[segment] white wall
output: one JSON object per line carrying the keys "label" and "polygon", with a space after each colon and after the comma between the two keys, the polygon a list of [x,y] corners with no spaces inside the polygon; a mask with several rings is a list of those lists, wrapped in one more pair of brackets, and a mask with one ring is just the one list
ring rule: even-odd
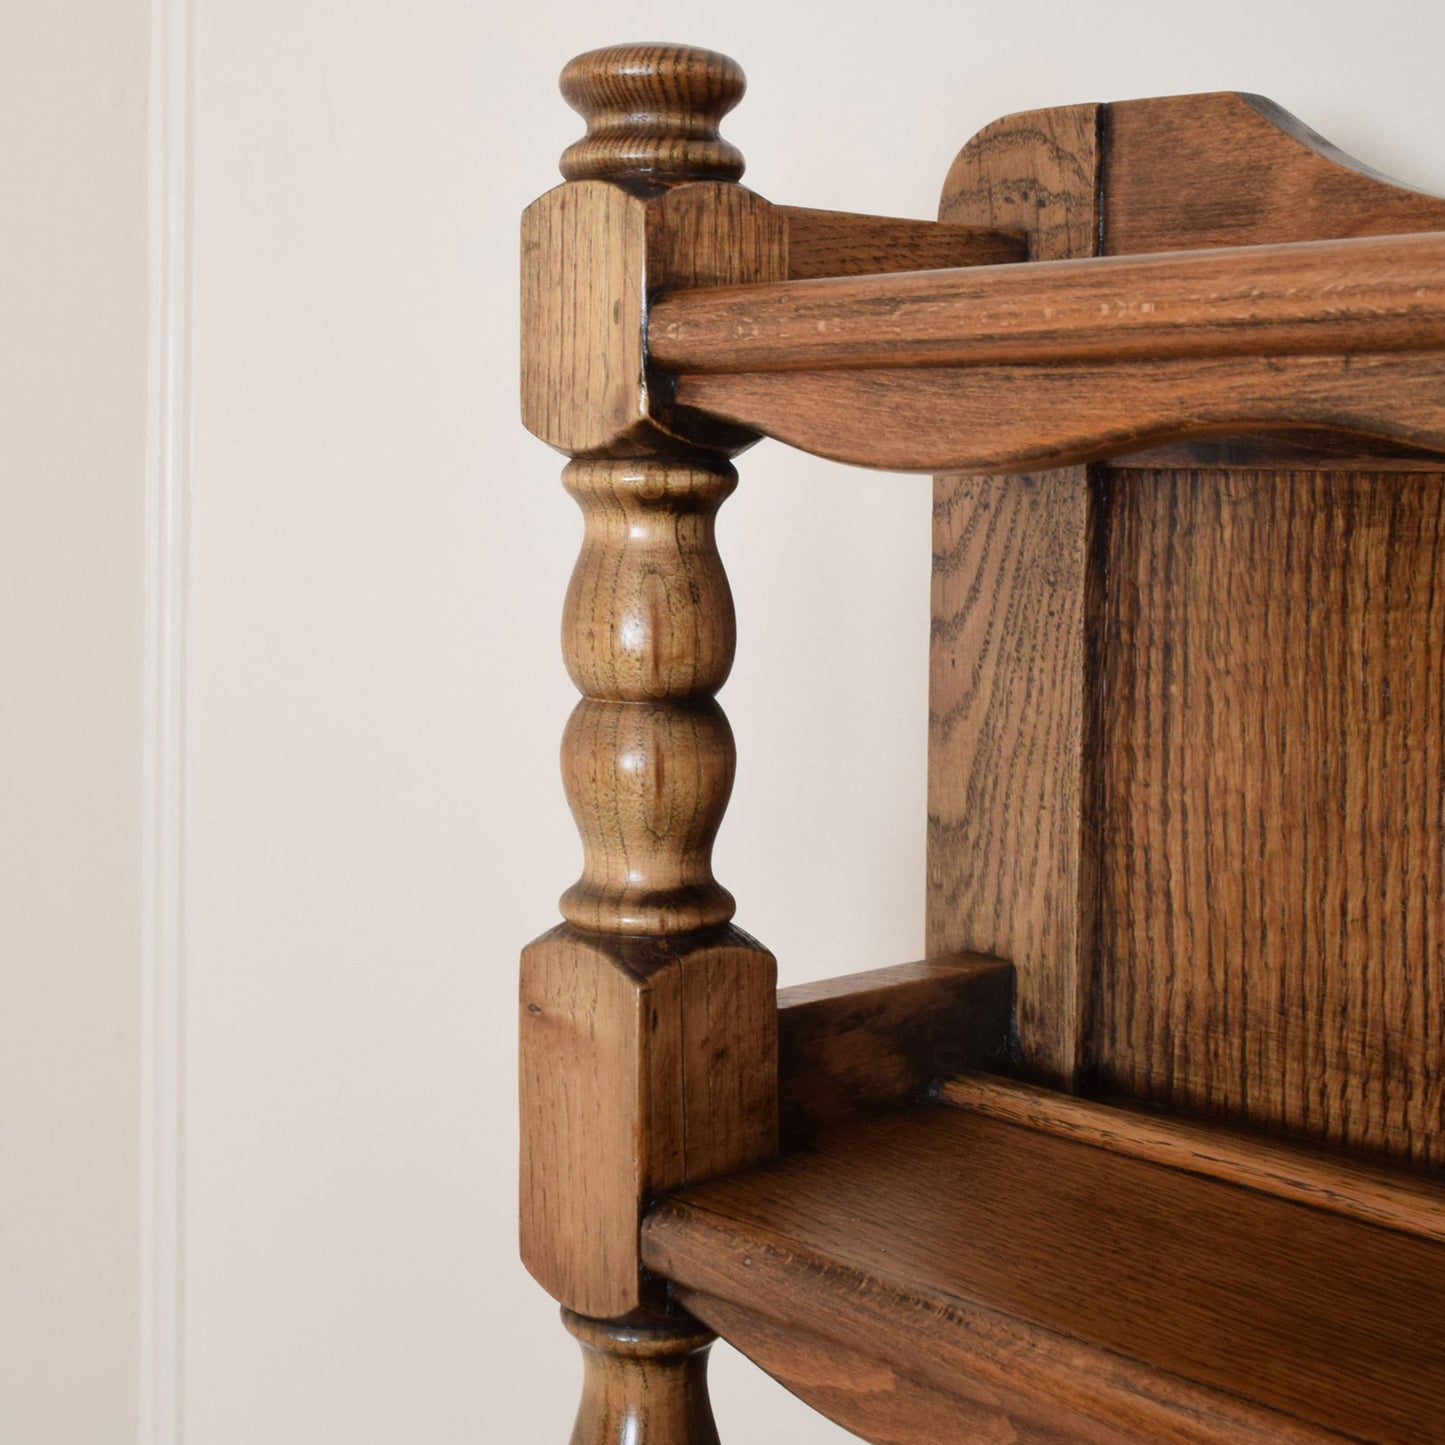
{"label": "white wall", "polygon": [[99,5],[6,4],[0,12],[0,626],[0,1441],[17,1445],[134,1440],[138,1401],[142,658],[147,336],[147,5],[141,0]]}
{"label": "white wall", "polygon": [[[190,523],[185,677],[180,1428],[187,1445],[566,1440],[581,1370],[552,1305],[515,1262],[514,971],[519,945],[551,924],[580,857],[557,777],[556,746],[573,698],[557,652],[558,615],[581,526],[557,479],[561,460],[521,431],[516,405],[516,219],[580,129],[553,84],[569,55],[614,40],[672,38],[726,49],[748,69],[751,93],[727,126],[762,194],[793,203],[928,216],[957,146],[995,115],[1039,105],[1224,87],[1263,90],[1372,164],[1445,191],[1445,7],[1331,0],[933,5],[495,3],[484,0],[156,0],[194,45],[190,68],[192,268]],[[3,430],[8,667],[22,667],[19,742],[0,759],[23,810],[5,829],[4,877],[27,879],[14,966],[7,933],[3,984],[21,1000],[0,1070],[21,1099],[20,1149],[1,1160],[5,1267],[18,1274],[21,1307],[0,1304],[0,1389],[19,1392],[26,1445],[130,1440],[134,1397],[107,1313],[134,1294],[136,1088],[131,959],[138,883],[127,852],[139,741],[139,396],[135,389],[135,117],[90,129],[91,56],[105,27],[140,21],[123,0],[41,9],[77,75],[4,101],[61,136],[18,182],[127,198],[113,226],[75,200],[70,249],[26,251],[51,300],[21,313],[28,354],[5,372],[29,420]],[[739,738],[740,772],[716,867],[790,982],[917,956],[922,930],[929,491],[924,479],[867,476],[764,445],[745,456],[719,531],[740,608],[740,660],[723,698]],[[713,1390],[725,1442],[810,1445],[843,1437],[722,1349]],[[93,507],[77,486],[107,471],[133,480]],[[104,1159],[107,1192],[83,1196],[80,1160]],[[107,857],[96,860],[86,801],[106,818]]]}

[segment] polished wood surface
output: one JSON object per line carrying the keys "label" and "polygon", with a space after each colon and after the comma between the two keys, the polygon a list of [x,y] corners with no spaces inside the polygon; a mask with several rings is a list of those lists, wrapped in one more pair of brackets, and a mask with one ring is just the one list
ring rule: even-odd
{"label": "polished wood surface", "polygon": [[1027,257],[1027,239],[1022,232],[786,206],[778,208],[788,224],[788,274],[791,279],[867,275],[964,266],[992,265],[1022,260]]}
{"label": "polished wood surface", "polygon": [[583,1314],[607,1319],[661,1304],[660,1286],[639,1274],[637,1227],[646,1204],[663,1190],[742,1168],[775,1152],[777,1140],[775,966],[770,954],[737,930],[721,929],[672,943],[585,933],[564,924],[531,944],[523,953],[520,1002],[521,1252],[529,1271],[556,1299]]}
{"label": "polished wood surface", "polygon": [[[689,408],[834,459],[893,470],[1021,471],[1107,457],[1184,439],[1259,429],[1335,430],[1397,446],[1445,450],[1439,353],[1440,235],[1445,226],[1445,201],[1395,184],[1355,163],[1267,101],[1225,93],[1028,113],[996,123],[967,146],[950,174],[941,215],[951,223],[1027,233],[1033,261],[1100,254],[1114,259],[1046,268],[998,267],[884,278],[843,277],[662,297],[652,317],[652,353],[677,375],[676,399]],[[1099,175],[1108,175],[1108,213],[1099,220]],[[1388,354],[1401,346],[1430,352],[1403,363]],[[864,420],[881,407],[895,420],[884,429]]]}
{"label": "polished wood surface", "polygon": [[[1445,453],[1445,352],[1387,352],[1322,356],[1187,358],[1066,364],[684,376],[677,381],[676,400],[836,461],[900,471],[998,469],[1018,472],[1107,458],[1161,443],[1266,428],[1324,430],[1383,441]],[[893,421],[881,430],[870,419],[882,409]]]}
{"label": "polished wood surface", "polygon": [[588,134],[563,152],[561,172],[570,182],[596,177],[666,182],[707,178],[736,182],[745,170],[742,154],[719,134],[719,122],[743,97],[746,79],[739,64],[725,55],[695,47],[672,45],[619,45],[585,53],[568,62],[559,79],[563,97],[587,122]]}
{"label": "polished wood surface", "polygon": [[522,220],[522,412],[524,424],[545,442],[573,456],[631,458],[699,444],[728,454],[750,443],[753,434],[706,417],[679,417],[648,379],[644,327],[649,290],[671,283],[693,287],[709,283],[780,279],[787,276],[787,226],[774,207],[739,186],[703,181],[679,184],[641,194],[616,182],[595,178],[559,186],[532,203]]}
{"label": "polished wood surface", "polygon": [[735,753],[731,729],[712,696],[726,679],[734,656],[735,624],[731,595],[714,539],[715,511],[736,485],[736,471],[724,460],[672,461],[658,458],[633,462],[573,462],[565,472],[566,486],[584,511],[585,535],[563,610],[563,652],[571,677],[583,695],[563,738],[563,771],[568,797],[584,846],[584,872],[562,899],[563,916],[581,928],[620,933],[675,934],[723,923],[734,914],[733,898],[711,875],[711,847],[732,787]]}
{"label": "polished wood surface", "polygon": [[1281,1144],[1260,1135],[1150,1110],[1100,1103],[975,1071],[939,1081],[932,1096],[946,1104],[1106,1150],[1233,1183],[1333,1213],[1445,1244],[1445,1186],[1347,1155]]}
{"label": "polished wood surface", "polygon": [[778,992],[778,1064],[781,1130],[785,1146],[825,1126],[918,1099],[938,1077],[964,1069],[1002,1068],[1007,1058],[1013,999],[1013,967],[998,960],[964,955],[905,964],[783,989]]}
{"label": "polished wood surface", "polygon": [[[1019,1064],[1031,1078],[1070,1087],[1081,1067],[1092,969],[1095,847],[1085,821],[1093,806],[1089,626],[1098,577],[1091,564],[1095,502],[1085,467],[1069,467],[1021,477],[941,475],[935,478],[929,692],[926,951],[975,951],[1007,958],[1016,966]],[[1041,261],[1091,256],[1098,242],[1099,106],[1074,106],[1006,118],[984,129],[954,161],[940,206],[940,216],[951,223],[1019,227],[1030,236],[1030,255]],[[1003,415],[1042,418],[1009,402]]]}
{"label": "polished wood surface", "polygon": [[[988,126],[954,162],[937,224],[775,206],[736,185],[743,161],[718,128],[742,93],[742,70],[723,56],[676,46],[624,46],[578,58],[563,80],[589,131],[563,158],[564,184],[530,207],[523,228],[523,419],[564,454],[586,534],[564,612],[564,656],[582,697],[564,738],[564,782],[584,846],[583,875],[563,897],[564,923],[527,948],[522,977],[523,1257],[568,1308],[589,1365],[575,1445],[717,1445],[702,1379],[707,1322],[822,1410],[881,1445],[965,1441],[1435,1441],[1445,1399],[1445,1208],[1431,1174],[1445,1162],[1445,912],[1445,681],[1436,580],[1445,529],[1445,202],[1375,176],[1257,97],[1214,95],[1031,112]],[[772,956],[732,925],[733,899],[711,874],[711,846],[732,785],[733,739],[715,697],[733,658],[734,615],[712,533],[736,455],[762,432],[849,463],[941,473],[935,482],[926,963],[775,994]]]}
{"label": "polished wood surface", "polygon": [[1120,254],[1445,230],[1445,198],[1413,189],[1350,157],[1273,102],[1261,96],[1220,92],[1116,102],[1106,107],[1101,137],[1108,194],[1103,254]]}
{"label": "polished wood surface", "polygon": [[706,1357],[715,1336],[685,1319],[642,1317],[608,1324],[563,1311],[563,1322],[581,1345],[584,1361],[583,1397],[570,1445],[720,1445],[706,1389]]}
{"label": "polished wood surface", "polygon": [[[1279,1441],[1347,1436],[1398,1445],[1435,1442],[1445,1394],[1445,1335],[1431,1324],[1445,1318],[1445,1247],[1236,1186],[937,1104],[834,1130],[803,1153],[668,1199],[649,1217],[643,1233],[645,1261],[677,1282],[691,1310],[746,1341],[751,1317],[833,1343],[875,1363],[850,1386],[854,1395],[894,1394],[899,1420],[881,1440],[970,1439],[969,1414],[993,1407],[992,1438],[1063,1440]],[[965,1400],[955,1434],[903,1429],[908,1381]],[[795,1387],[816,1367],[774,1338],[774,1364]],[[827,1402],[844,1425],[854,1422],[835,1395]],[[733,1313],[711,1318],[709,1299],[724,1300]]]}
{"label": "polished wood surface", "polygon": [[1445,791],[1445,600],[1438,582],[1445,560],[1445,475],[1122,471],[1110,475],[1105,569],[1109,582],[1103,679],[1104,851],[1097,1058],[1101,1087],[1202,1113],[1233,1117],[1426,1166],[1445,1164],[1445,826],[1438,803]]}
{"label": "polished wood surface", "polygon": [[521,983],[521,1244],[527,1268],[566,1307],[588,1363],[574,1445],[717,1445],[704,1385],[705,1335],[685,1318],[656,1319],[668,1306],[663,1283],[640,1268],[639,1222],[657,1193],[759,1161],[777,1149],[776,966],[767,950],[729,925],[734,901],[711,875],[711,844],[732,787],[733,735],[713,696],[726,678],[734,648],[734,613],[713,535],[715,510],[737,482],[728,458],[752,436],[706,418],[681,416],[656,385],[645,354],[643,323],[652,290],[786,277],[788,223],[776,209],[734,184],[743,159],[718,133],[718,121],[742,94],[742,71],[726,57],[680,46],[624,46],[579,57],[563,72],[563,94],[588,120],[588,134],[563,156],[565,183],[529,207],[523,223],[522,417],[534,434],[573,457],[564,477],[584,516],[584,540],[563,611],[563,656],[582,697],[565,730],[562,762],[566,793],[584,845],[583,874],[561,899],[565,922],[524,950]]}
{"label": "polished wood surface", "polygon": [[647,338],[654,361],[678,373],[750,373],[922,367],[1177,357],[1258,356],[1435,349],[1445,346],[1445,232],[1412,235],[925,271],[896,276],[850,276],[678,291],[659,300],[650,313]]}

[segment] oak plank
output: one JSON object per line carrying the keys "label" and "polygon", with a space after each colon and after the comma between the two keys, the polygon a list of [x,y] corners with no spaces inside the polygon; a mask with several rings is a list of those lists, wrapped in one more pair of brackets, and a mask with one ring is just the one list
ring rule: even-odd
{"label": "oak plank", "polygon": [[[1093,502],[1086,468],[1070,466],[1021,478],[948,474],[1004,470],[973,457],[935,467],[932,619],[930,650],[926,950],[931,954],[971,950],[1008,958],[1016,967],[1018,1045],[1023,1069],[1039,1081],[1072,1082],[1081,1065],[1089,995],[1094,863],[1083,818],[1092,790],[1087,678]],[[1009,116],[983,129],[961,152],[950,169],[939,208],[941,221],[1023,230],[1035,262],[1092,256],[1099,246],[1100,106],[1080,105]],[[917,418],[905,408],[898,432]]]}
{"label": "oak plank", "polygon": [[1172,441],[1272,428],[1380,439],[1389,445],[1445,452],[1445,351],[1318,356],[1187,358],[1096,363],[683,376],[678,383],[679,400],[821,456],[851,464],[900,471],[954,469],[1029,472],[1114,457]]}
{"label": "oak plank", "polygon": [[1445,1244],[1445,1186],[1343,1154],[1322,1152],[1279,1143],[1259,1135],[1183,1117],[1083,1099],[978,1072],[943,1079],[932,1093],[940,1102],[1120,1154],[1164,1164],[1183,1171],[1238,1184],[1313,1207]]}
{"label": "oak plank", "polygon": [[891,276],[847,276],[677,291],[655,302],[648,321],[649,348],[656,363],[678,373],[749,373],[922,367],[1200,356],[1253,356],[1436,349],[1445,345],[1445,232],[948,269]]}
{"label": "oak plank", "polygon": [[787,223],[788,274],[791,279],[913,271],[947,267],[996,264],[1023,259],[1027,252],[1027,240],[1020,232],[789,206],[776,207]]}
{"label": "oak plank", "polygon": [[784,1142],[828,1125],[922,1096],[934,1080],[959,1069],[1001,1066],[1007,1057],[1013,995],[1013,968],[1000,960],[963,955],[904,964],[782,989],[778,995],[780,1125]]}
{"label": "oak plank", "polygon": [[1435,1168],[1445,1162],[1445,694],[1445,474],[1116,471],[1109,480],[1107,649],[1102,689],[1105,793],[1100,1007],[1096,1048],[1102,1089]]}
{"label": "oak plank", "polygon": [[[925,1307],[901,1319],[892,1299],[875,1309],[871,1328],[900,1336],[898,1346],[881,1352],[862,1331],[838,1327],[835,1316],[826,1334],[813,1327],[798,1290],[799,1318],[783,1323],[741,1303],[686,1286],[674,1286],[674,1295],[695,1315],[815,1409],[874,1445],[1122,1445],[1223,1445],[1298,1445],[1345,1440],[1337,1434],[1306,1428],[1238,1402],[1151,1373],[1107,1353],[1018,1321],[980,1311],[967,1316],[967,1349],[959,1349],[948,1328],[964,1322],[959,1312]],[[720,1229],[716,1245],[723,1250],[735,1243]],[[702,1226],[696,1218],[688,1220],[689,1232]]]}
{"label": "oak plank", "polygon": [[[667,285],[689,287],[786,278],[788,228],[776,208],[739,185],[701,180],[687,181],[647,195],[586,170],[590,178],[571,181],[540,196],[523,214],[521,230],[521,398],[523,423],[540,439],[574,457],[642,458],[682,444],[733,452],[754,438],[702,417],[677,417],[647,377],[645,321],[649,291]],[[593,147],[588,166],[599,164],[605,148]]]}
{"label": "oak plank", "polygon": [[1427,1324],[1445,1317],[1445,1246],[953,1108],[926,1106],[835,1130],[809,1151],[662,1201],[644,1225],[644,1259],[688,1291],[725,1300],[736,1309],[811,1331],[933,1386],[982,1381],[1010,1391],[1024,1419],[1055,1418],[1060,1437],[1085,1439],[1306,1440],[1328,1432],[1397,1445],[1434,1441],[1445,1395],[1445,1335]]}
{"label": "oak plank", "polygon": [[1109,105],[1103,130],[1108,191],[1104,255],[1427,231],[1445,228],[1445,199],[1403,184],[1350,157],[1276,104],[1258,95],[1224,92],[1117,102]]}

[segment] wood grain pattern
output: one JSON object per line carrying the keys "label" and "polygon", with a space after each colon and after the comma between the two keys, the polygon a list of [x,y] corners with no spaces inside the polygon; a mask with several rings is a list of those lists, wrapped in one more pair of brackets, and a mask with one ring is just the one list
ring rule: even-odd
{"label": "wood grain pattern", "polygon": [[621,1445],[645,1435],[652,1445],[717,1445],[703,1387],[703,1356],[689,1321],[639,1318],[666,1305],[661,1286],[639,1267],[639,1219],[656,1192],[753,1163],[777,1149],[776,964],[757,942],[726,926],[734,901],[711,875],[711,844],[731,787],[734,740],[713,695],[728,674],[734,647],[734,612],[714,541],[714,514],[737,480],[726,456],[752,437],[703,418],[682,418],[655,392],[642,338],[649,289],[786,276],[787,224],[772,207],[733,184],[742,158],[717,135],[717,121],[742,93],[742,72],[727,58],[678,46],[595,51],[567,67],[562,90],[589,121],[589,135],[563,157],[569,182],[532,205],[523,224],[523,419],[540,437],[574,456],[565,481],[584,512],[585,536],[563,614],[563,656],[583,696],[563,736],[563,778],[584,845],[584,872],[562,901],[565,923],[524,950],[521,985],[521,1249],[528,1268],[571,1311],[590,1364],[574,1445]]}
{"label": "wood grain pattern", "polygon": [[935,1079],[963,1068],[1001,1067],[1007,1056],[1013,997],[1013,968],[1000,960],[958,956],[894,966],[780,990],[778,997],[780,1128],[785,1144],[829,1125],[921,1097]]}
{"label": "wood grain pattern", "polygon": [[745,167],[742,154],[718,133],[719,122],[742,99],[746,83],[742,69],[732,58],[703,48],[671,45],[620,45],[583,53],[566,64],[559,82],[564,100],[587,121],[588,134],[564,152],[560,168],[568,181],[599,177],[669,183],[696,179],[739,180]]}
{"label": "wood grain pattern", "polygon": [[[733,901],[711,876],[710,846],[732,782],[733,740],[714,698],[733,656],[733,613],[713,541],[713,514],[734,483],[726,458],[763,431],[820,453],[883,468],[937,470],[929,773],[929,954],[995,953],[1018,967],[1013,1068],[1058,1088],[1096,1087],[1436,1170],[1445,1160],[1445,668],[1437,561],[1445,544],[1445,474],[1419,465],[1445,442],[1445,238],[1396,233],[1445,230],[1445,202],[1390,186],[1254,97],[1196,97],[1010,116],[975,137],[951,170],[938,226],[774,207],[734,185],[742,160],[717,130],[743,85],[732,61],[680,47],[621,47],[574,61],[563,86],[589,127],[524,223],[524,417],[538,435],[576,458],[567,476],[588,526],[563,625],[568,666],[583,695],[564,742],[564,774],[587,857],[561,926],[527,949],[522,967],[523,1245],[527,1265],[568,1307],[590,1363],[575,1445],[717,1445],[702,1381],[707,1330],[661,1312],[680,1302],[841,1422],[886,1445],[949,1441],[1435,1441],[1445,1398],[1445,1210],[1435,1186],[1375,1167],[972,1077],[937,1086],[943,1100],[824,1130],[822,1122],[918,1096],[939,1070],[998,1049],[1006,1014],[1006,966],[971,961],[782,996],[782,1084],[772,957],[728,925]],[[1084,463],[1150,447],[1256,445],[1289,430],[1354,456],[1353,470],[1091,470]],[[799,1149],[775,1162],[780,1102]],[[1415,471],[1358,465],[1377,443]]]}
{"label": "wood grain pattern", "polygon": [[1122,455],[1158,443],[1265,428],[1323,430],[1445,452],[1445,351],[1321,356],[1186,358],[1098,363],[683,376],[677,381],[677,399],[819,455],[852,464],[906,471],[964,467],[1024,471]]}
{"label": "wood grain pattern", "polygon": [[992,122],[976,134],[955,158],[945,182],[939,210],[939,221],[963,225],[981,225],[1019,231],[1028,236],[1030,257],[1038,261],[1096,254],[1101,217],[1098,202],[1101,105],[1083,104],[1017,113]]}
{"label": "wood grain pattern", "polygon": [[1420,475],[1119,472],[1110,483],[1108,654],[1103,684],[1106,794],[1098,1059],[1104,1088],[1437,1167],[1445,1160],[1445,818],[1445,673],[1440,638],[1445,635],[1445,477]]}
{"label": "wood grain pattern", "polygon": [[563,1321],[582,1347],[585,1389],[570,1445],[720,1445],[706,1387],[706,1357],[715,1336],[688,1319],[649,1318],[607,1323],[586,1319],[564,1309]]}
{"label": "wood grain pattern", "polygon": [[[1010,959],[1017,972],[1017,1047],[1023,1071],[1042,1082],[1071,1085],[1081,1065],[1092,942],[1093,859],[1083,818],[1092,787],[1086,710],[1093,503],[1086,468],[1072,467],[1027,477],[939,475],[935,479],[929,718],[926,948],[929,954],[971,950]],[[1030,237],[1030,257],[1042,261],[1094,255],[1099,235],[1099,106],[1083,105],[1008,117],[986,128],[960,152],[946,180],[939,215],[947,222],[1021,229]]]}
{"label": "wood grain pattern", "polygon": [[655,459],[630,462],[573,462],[566,471],[567,487],[583,508],[586,531],[564,609],[563,648],[570,674],[584,696],[569,721],[561,750],[568,798],[584,844],[584,874],[562,897],[562,915],[580,928],[632,934],[674,934],[724,923],[734,914],[733,898],[711,875],[711,847],[731,792],[735,755],[732,732],[712,696],[725,680],[733,659],[735,623],[731,597],[714,538],[715,510],[736,485],[734,468],[723,460],[686,462]]}
{"label": "wood grain pattern", "polygon": [[[1103,254],[1121,254],[1435,230],[1445,227],[1445,200],[1406,186],[1348,156],[1277,105],[1260,96],[1218,93],[1123,102],[1105,107],[1103,130],[1109,187]],[[1188,466],[1232,464],[1281,468],[1321,458],[1301,458],[1294,433],[1265,433],[1226,449],[1211,441],[1178,444],[1178,463]],[[1338,469],[1377,466],[1390,450],[1377,444],[1352,458],[1337,439],[1325,438],[1319,448],[1335,454],[1330,464]]]}
{"label": "wood grain pattern", "polygon": [[[813,1408],[874,1445],[1058,1445],[1121,1440],[1177,1441],[1180,1437],[1157,1419],[1165,1412],[1138,1411],[1147,1435],[1131,1434],[1117,1417],[1108,1428],[1073,1411],[1044,1412],[1025,1394],[1006,1382],[982,1378],[976,1362],[990,1347],[1017,1348],[1047,1359],[1051,1368],[1108,1369],[1115,1378],[1124,1372],[1108,1357],[1087,1349],[1070,1350],[1064,1341],[1024,1326],[1000,1327],[959,1366],[947,1340],[921,1322],[906,1334],[916,1350],[916,1363],[904,1363],[869,1342],[845,1344],[813,1327],[812,1320],[791,1319],[785,1324],[743,1305],[681,1285],[675,1295],[700,1318],[706,1318],[727,1340]],[[939,1369],[923,1363],[937,1358]],[[1198,1432],[1184,1439],[1200,1440]]]}
{"label": "wood grain pattern", "polygon": [[780,206],[788,228],[788,274],[791,279],[904,272],[946,267],[1000,264],[1025,259],[1028,239],[1020,232],[798,207]]}
{"label": "wood grain pattern", "polygon": [[935,503],[929,729],[928,935],[931,946],[949,942],[1016,959],[1017,1031],[1023,1070],[1047,1082],[1071,1082],[1081,1057],[1084,953],[1092,939],[1081,922],[1089,893],[1082,811],[1087,787],[1085,747],[1086,623],[1092,501],[1075,474],[1054,472],[1016,478],[951,479],[937,488]]}
{"label": "wood grain pattern", "polygon": [[1445,1245],[1445,1188],[1394,1169],[1376,1167],[1349,1156],[1278,1144],[1254,1134],[1151,1111],[1099,1103],[977,1072],[942,1080],[932,1093],[940,1102],[1109,1151],[1236,1184]]}
{"label": "wood grain pattern", "polygon": [[[673,1197],[651,1214],[644,1228],[644,1259],[679,1284],[689,1307],[733,1335],[737,1324],[710,1316],[705,1297],[724,1300],[740,1313],[800,1328],[876,1362],[861,1391],[892,1373],[968,1399],[985,1395],[1025,1439],[1251,1441],[1320,1439],[1321,1432],[1400,1445],[1434,1442],[1445,1396],[1445,1336],[1427,1323],[1445,1318],[1445,1246],[955,1109],[932,1106],[838,1129],[808,1152]],[[932,1439],[969,1438],[964,1428]]]}
{"label": "wood grain pattern", "polygon": [[1138,469],[1202,469],[1240,468],[1259,470],[1438,472],[1442,466],[1440,454],[1400,443],[1294,428],[1287,431],[1232,432],[1226,437],[1196,439],[1147,447],[1111,459],[1120,467]]}
{"label": "wood grain pattern", "polygon": [[1108,189],[1103,254],[1119,254],[1424,231],[1445,229],[1445,199],[1409,188],[1352,159],[1274,103],[1260,96],[1224,92],[1120,102],[1107,106],[1103,134]]}
{"label": "wood grain pattern", "polygon": [[735,452],[755,440],[753,434],[698,416],[678,417],[648,375],[644,331],[648,292],[668,284],[687,286],[784,278],[787,274],[787,228],[774,207],[739,186],[705,182],[684,183],[644,195],[608,180],[590,179],[559,186],[534,202],[522,216],[521,394],[523,423],[538,437],[574,457],[639,457],[685,445]]}
{"label": "wood grain pattern", "polygon": [[1414,235],[937,270],[893,276],[846,276],[678,291],[660,299],[649,314],[649,348],[656,363],[677,373],[748,373],[924,367],[1199,356],[1252,356],[1438,349],[1445,344],[1445,233]]}
{"label": "wood grain pattern", "polygon": [[581,932],[564,924],[531,944],[523,953],[521,987],[521,1245],[524,1264],[554,1297],[581,1314],[608,1319],[660,1303],[659,1291],[639,1274],[638,1223],[646,1204],[659,1192],[744,1167],[772,1154],[777,1146],[776,964],[755,941],[731,928],[679,940],[628,940]]}

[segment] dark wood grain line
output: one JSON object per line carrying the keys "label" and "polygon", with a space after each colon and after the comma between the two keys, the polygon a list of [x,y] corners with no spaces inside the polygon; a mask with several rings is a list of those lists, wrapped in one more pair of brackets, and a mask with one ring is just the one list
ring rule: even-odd
{"label": "dark wood grain line", "polygon": [[1445,677],[1440,648],[1445,606],[1439,583],[1445,536],[1445,476],[1421,474],[1118,472],[1109,520],[1111,649],[1105,686],[1104,940],[1097,1047],[1102,1088],[1437,1168],[1445,1161],[1445,1007]]}

